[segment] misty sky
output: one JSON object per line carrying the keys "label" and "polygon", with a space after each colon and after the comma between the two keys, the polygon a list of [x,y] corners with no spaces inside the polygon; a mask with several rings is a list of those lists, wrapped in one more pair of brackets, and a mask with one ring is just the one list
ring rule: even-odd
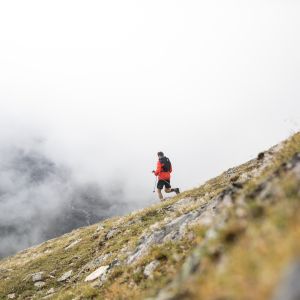
{"label": "misty sky", "polygon": [[128,201],[144,201],[155,198],[152,193],[154,179],[151,172],[156,162],[156,151],[164,151],[174,164],[173,183],[185,189],[196,186],[228,168],[254,157],[261,151],[286,138],[300,127],[300,2],[291,0],[209,1],[58,1],[1,1],[0,9],[0,144],[28,147],[41,142],[44,153],[53,160],[71,166],[79,181],[93,180],[107,187],[119,184],[124,187]]}

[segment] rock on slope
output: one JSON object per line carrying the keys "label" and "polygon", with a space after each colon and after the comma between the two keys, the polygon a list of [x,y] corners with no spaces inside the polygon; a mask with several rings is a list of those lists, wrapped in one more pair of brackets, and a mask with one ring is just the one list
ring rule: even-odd
{"label": "rock on slope", "polygon": [[[258,155],[258,157],[238,167],[232,168],[201,186],[181,194],[167,201],[122,217],[116,217],[92,226],[81,228],[0,261],[0,299],[165,299],[256,299],[297,299],[299,290],[293,282],[299,282],[298,261],[300,241],[300,132],[286,141]],[[289,274],[289,278],[284,277],[285,272]],[[286,268],[293,270],[283,272]]]}

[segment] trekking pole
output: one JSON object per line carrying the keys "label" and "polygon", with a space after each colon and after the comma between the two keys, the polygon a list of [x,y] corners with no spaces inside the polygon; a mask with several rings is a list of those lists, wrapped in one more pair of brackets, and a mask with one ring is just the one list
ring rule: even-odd
{"label": "trekking pole", "polygon": [[155,193],[157,182],[157,177],[156,175],[154,188],[153,191],[153,193]]}

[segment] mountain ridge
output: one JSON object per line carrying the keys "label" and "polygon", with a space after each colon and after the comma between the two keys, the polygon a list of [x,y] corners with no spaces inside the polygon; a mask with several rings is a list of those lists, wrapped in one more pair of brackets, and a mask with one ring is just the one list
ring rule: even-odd
{"label": "mountain ridge", "polygon": [[297,259],[300,248],[300,202],[300,133],[296,133],[288,139],[266,151],[259,153],[257,157],[239,166],[231,168],[200,186],[165,201],[121,217],[110,218],[91,226],[81,228],[20,252],[13,256],[0,260],[0,299],[166,299],[270,299],[283,294],[279,284],[282,272],[289,262]]}

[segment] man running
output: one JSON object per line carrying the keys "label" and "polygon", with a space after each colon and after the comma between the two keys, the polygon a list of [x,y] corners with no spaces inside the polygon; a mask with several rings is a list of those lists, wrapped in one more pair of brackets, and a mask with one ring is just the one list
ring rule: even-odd
{"label": "man running", "polygon": [[165,192],[168,193],[174,192],[177,194],[181,193],[180,192],[179,188],[171,188],[170,181],[171,174],[172,170],[172,166],[170,160],[166,156],[165,157],[163,152],[159,152],[157,153],[158,157],[157,167],[156,171],[152,171],[156,177],[157,175],[158,177],[157,189],[159,198],[162,202],[164,199],[162,194],[162,190],[164,186],[165,188]]}

